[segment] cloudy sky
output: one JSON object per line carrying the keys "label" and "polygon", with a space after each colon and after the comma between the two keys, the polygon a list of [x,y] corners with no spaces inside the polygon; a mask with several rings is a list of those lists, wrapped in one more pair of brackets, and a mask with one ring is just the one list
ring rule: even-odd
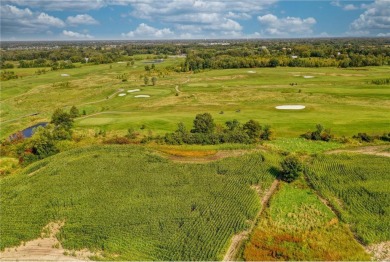
{"label": "cloudy sky", "polygon": [[135,40],[148,39],[180,39],[257,38],[318,37],[369,36],[385,36],[390,37],[390,0],[362,0],[358,1],[334,0],[329,1],[323,0],[300,1],[288,0],[1,0],[1,40],[80,40],[131,39]]}

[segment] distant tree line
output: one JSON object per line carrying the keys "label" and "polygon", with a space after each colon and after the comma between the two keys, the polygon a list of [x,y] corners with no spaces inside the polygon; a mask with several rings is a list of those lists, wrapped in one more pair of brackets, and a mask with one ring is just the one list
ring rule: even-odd
{"label": "distant tree line", "polygon": [[23,61],[21,67],[40,67],[50,65],[55,62],[87,63],[84,58],[88,58],[88,63],[97,64],[103,64],[126,60],[135,55],[150,55],[156,58],[163,58],[174,55],[187,55],[186,62],[180,66],[171,68],[177,71],[193,71],[207,69],[264,67],[286,66],[297,67],[323,67],[328,66],[353,67],[387,65],[390,63],[390,46],[387,38],[346,39],[320,39],[252,40],[245,41],[239,40],[228,40],[228,45],[215,44],[209,41],[202,41],[198,40],[188,41],[135,43],[122,42],[113,44],[108,42],[65,43],[58,43],[50,48],[35,48],[27,45],[23,48],[16,49],[6,45],[0,57],[0,69],[11,69],[14,65],[8,61]]}
{"label": "distant tree line", "polygon": [[211,144],[234,143],[241,143],[248,144],[257,142],[261,140],[270,140],[272,135],[272,131],[269,125],[263,127],[256,120],[250,120],[242,125],[239,121],[235,120],[226,122],[224,127],[216,125],[212,117],[209,113],[198,114],[193,121],[193,128],[189,131],[183,123],[178,123],[178,128],[175,132],[166,134],[164,138],[165,143],[178,145],[183,144]]}

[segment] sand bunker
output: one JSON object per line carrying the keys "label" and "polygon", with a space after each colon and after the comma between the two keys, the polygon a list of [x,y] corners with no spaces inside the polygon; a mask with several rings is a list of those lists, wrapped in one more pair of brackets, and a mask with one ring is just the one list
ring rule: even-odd
{"label": "sand bunker", "polygon": [[117,95],[121,97],[123,96],[126,96],[126,93],[121,93]]}
{"label": "sand bunker", "polygon": [[257,72],[254,71],[247,71],[247,73],[251,73],[252,74]]}
{"label": "sand bunker", "polygon": [[280,105],[282,106],[277,106],[274,108],[281,110],[300,110],[305,108],[305,106],[301,105]]}
{"label": "sand bunker", "polygon": [[125,64],[127,62],[116,62],[119,64]]}
{"label": "sand bunker", "polygon": [[314,78],[314,76],[302,76],[306,79]]}
{"label": "sand bunker", "polygon": [[71,75],[67,74],[61,74],[62,77],[69,77]]}
{"label": "sand bunker", "polygon": [[147,95],[137,95],[133,97],[137,98],[148,98],[151,96]]}
{"label": "sand bunker", "polygon": [[141,90],[139,89],[134,89],[126,91],[129,93],[138,92]]}

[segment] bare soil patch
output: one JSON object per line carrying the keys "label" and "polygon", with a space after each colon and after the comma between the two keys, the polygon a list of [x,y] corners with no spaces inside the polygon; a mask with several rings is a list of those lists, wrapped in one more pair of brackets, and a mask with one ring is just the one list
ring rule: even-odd
{"label": "bare soil patch", "polygon": [[178,152],[178,151],[173,152],[165,150],[161,151],[164,155],[166,157],[171,160],[175,162],[186,163],[202,163],[214,161],[229,157],[235,157],[243,155],[254,151],[252,150],[223,150],[217,151],[213,150],[207,151],[182,151]]}
{"label": "bare soil patch", "polygon": [[386,241],[388,242],[383,242],[378,244],[374,244],[370,245],[365,248],[367,252],[371,254],[373,259],[379,261],[390,261],[390,241]]}
{"label": "bare soil patch", "polygon": [[[92,256],[97,255],[87,250],[77,251],[71,251],[63,249],[63,248],[56,237],[56,235],[60,230],[60,228],[64,225],[64,221],[59,221],[53,222],[44,227],[40,238],[30,241],[22,243],[19,247],[6,248],[3,252],[0,253],[0,261],[85,261],[89,260],[88,256]],[[70,255],[63,255],[65,254],[72,254]]]}

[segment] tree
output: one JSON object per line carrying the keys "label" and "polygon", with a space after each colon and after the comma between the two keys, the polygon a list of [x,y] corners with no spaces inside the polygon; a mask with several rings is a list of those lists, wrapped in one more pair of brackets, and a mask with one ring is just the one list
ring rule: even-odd
{"label": "tree", "polygon": [[270,60],[268,64],[269,67],[277,67],[279,64],[279,60],[275,58],[274,58],[270,59]]}
{"label": "tree", "polygon": [[196,117],[193,122],[194,129],[191,130],[192,133],[206,133],[210,134],[214,132],[215,126],[216,126],[212,117],[209,113],[206,113],[202,114],[197,114]]}
{"label": "tree", "polygon": [[59,151],[56,147],[54,142],[55,140],[52,134],[54,129],[54,127],[49,125],[50,126],[44,127],[38,127],[35,132],[28,144],[30,144],[27,146],[31,148],[31,153],[35,155],[38,159],[42,159],[51,155],[58,153]]}
{"label": "tree", "polygon": [[273,132],[271,129],[272,128],[268,125],[267,124],[264,128],[263,132],[261,133],[260,138],[263,140],[271,140]]}
{"label": "tree", "polygon": [[227,121],[225,124],[227,127],[229,131],[233,131],[241,128],[241,126],[238,120],[234,119],[233,121]]}
{"label": "tree", "polygon": [[157,81],[157,77],[153,76],[155,77],[152,77],[151,81],[152,79],[152,85],[155,86]]}
{"label": "tree", "polygon": [[260,137],[261,132],[262,128],[260,124],[256,121],[254,120],[250,120],[244,124],[243,127],[244,131],[248,134],[249,138],[253,140],[258,140]]}
{"label": "tree", "polygon": [[145,76],[144,79],[144,84],[147,85],[149,84],[149,77]]}
{"label": "tree", "polygon": [[72,106],[70,110],[70,114],[71,118],[75,118],[80,116],[79,110],[74,106]]}
{"label": "tree", "polygon": [[282,170],[281,175],[281,179],[287,182],[291,182],[298,178],[302,173],[303,169],[303,165],[299,158],[297,156],[293,155],[288,155],[281,163]]}
{"label": "tree", "polygon": [[58,129],[58,127],[62,127],[69,132],[73,125],[73,120],[70,114],[66,112],[62,111],[64,110],[59,108],[55,110],[52,116],[51,123],[55,125]]}

